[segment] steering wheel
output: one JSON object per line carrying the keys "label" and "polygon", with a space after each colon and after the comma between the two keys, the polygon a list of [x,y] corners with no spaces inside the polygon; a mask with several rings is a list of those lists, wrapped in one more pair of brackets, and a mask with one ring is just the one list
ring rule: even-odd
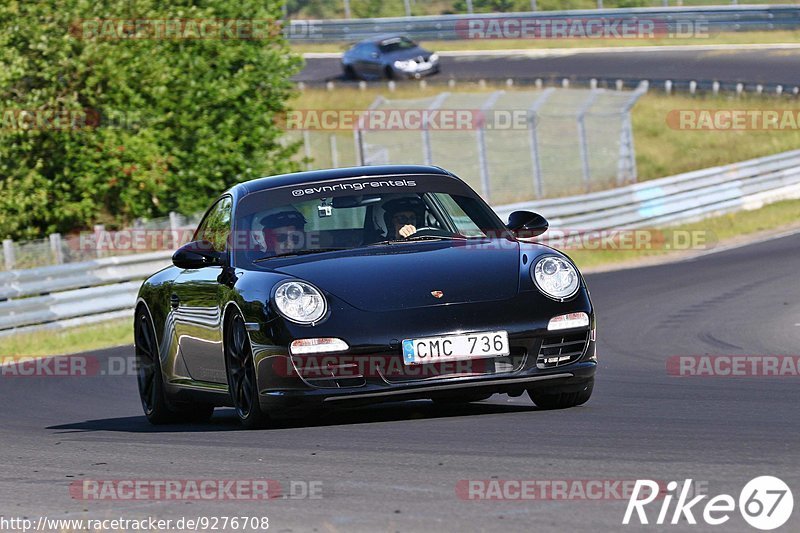
{"label": "steering wheel", "polygon": [[445,229],[434,227],[418,227],[416,232],[404,238],[409,238],[419,236],[434,236],[449,237],[455,234]]}

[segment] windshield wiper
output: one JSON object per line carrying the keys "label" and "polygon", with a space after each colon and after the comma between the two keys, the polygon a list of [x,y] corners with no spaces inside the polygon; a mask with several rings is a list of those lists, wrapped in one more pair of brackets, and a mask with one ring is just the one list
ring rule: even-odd
{"label": "windshield wiper", "polygon": [[302,250],[293,251],[260,258],[253,261],[255,263],[266,261],[272,259],[284,257],[296,256],[327,252],[338,251],[345,250],[346,248],[337,247],[335,248],[321,248]]}
{"label": "windshield wiper", "polygon": [[363,246],[371,246],[388,245],[399,244],[418,241],[433,240],[467,240],[467,238],[459,235],[449,236],[439,236],[425,235],[415,236],[413,235],[407,238],[384,240],[366,244]]}
{"label": "windshield wiper", "polygon": [[465,240],[467,238],[459,235],[445,236],[423,235],[415,236],[417,235],[412,235],[407,238],[399,242],[407,242],[429,240]]}

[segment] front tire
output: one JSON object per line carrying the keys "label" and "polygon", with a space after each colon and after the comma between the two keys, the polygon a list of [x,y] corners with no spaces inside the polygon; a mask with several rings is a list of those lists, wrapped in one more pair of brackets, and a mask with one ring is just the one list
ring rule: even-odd
{"label": "front tire", "polygon": [[235,313],[229,321],[225,337],[225,353],[228,384],[235,411],[241,423],[245,428],[252,429],[264,427],[269,424],[269,417],[260,409],[259,396],[251,345],[241,315]]}
{"label": "front tire", "polygon": [[356,80],[359,78],[358,77],[355,70],[351,65],[348,65],[344,67],[343,71],[344,79],[347,80]]}
{"label": "front tire", "polygon": [[561,409],[573,407],[586,403],[590,398],[593,390],[594,382],[594,376],[585,383],[583,388],[576,390],[570,390],[564,391],[556,389],[543,390],[529,389],[528,394],[532,401],[541,409],[549,410],[554,409]]}

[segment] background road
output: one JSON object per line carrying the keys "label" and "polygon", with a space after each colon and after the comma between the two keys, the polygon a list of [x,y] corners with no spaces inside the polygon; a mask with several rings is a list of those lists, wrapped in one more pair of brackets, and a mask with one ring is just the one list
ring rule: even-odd
{"label": "background road", "polygon": [[[606,80],[677,80],[719,81],[724,84],[746,83],[771,85],[783,84],[787,90],[800,83],[800,52],[796,49],[741,49],[698,51],[694,50],[662,50],[651,48],[642,51],[629,51],[585,52],[565,51],[563,56],[558,54],[541,57],[519,54],[491,56],[444,56],[441,60],[441,74],[433,76],[429,80],[470,80],[485,79],[490,80],[550,78],[573,78],[579,80],[599,79]],[[295,77],[296,81],[321,82],[341,77],[340,59],[336,58],[307,58],[304,70]]]}
{"label": "background road", "polygon": [[[274,531],[503,531],[638,530],[620,527],[626,501],[547,501],[503,502],[458,500],[454,488],[459,479],[694,479],[706,481],[711,494],[738,494],[747,481],[759,475],[778,475],[794,489],[796,511],[782,531],[800,531],[800,416],[797,378],[680,378],[666,376],[665,359],[674,354],[798,354],[800,330],[800,285],[797,281],[800,233],[675,264],[592,275],[587,278],[597,307],[600,368],[594,396],[586,406],[564,411],[538,412],[526,397],[510,399],[502,395],[472,406],[443,408],[423,400],[325,415],[321,420],[261,431],[239,430],[230,410],[218,410],[209,425],[153,428],[142,417],[133,377],[2,378],[0,512],[3,516],[123,517],[248,514],[269,516]],[[68,483],[82,479],[123,479],[270,478],[280,480],[322,480],[323,499],[208,503],[79,501],[69,498]],[[737,513],[720,531],[752,531]],[[684,526],[648,530],[699,531],[710,528]],[[129,355],[131,347],[107,351],[109,355]]]}

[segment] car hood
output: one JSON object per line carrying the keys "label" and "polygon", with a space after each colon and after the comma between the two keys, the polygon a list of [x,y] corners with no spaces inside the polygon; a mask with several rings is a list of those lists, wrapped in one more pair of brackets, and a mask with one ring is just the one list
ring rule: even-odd
{"label": "car hood", "polygon": [[[352,306],[368,312],[389,311],[461,303],[511,299],[517,294],[519,275],[519,249],[517,243],[510,241],[484,241],[480,243],[457,241],[389,245],[280,260],[269,267],[274,271],[308,281]],[[440,291],[444,294],[439,299],[433,295],[432,291]]]}

